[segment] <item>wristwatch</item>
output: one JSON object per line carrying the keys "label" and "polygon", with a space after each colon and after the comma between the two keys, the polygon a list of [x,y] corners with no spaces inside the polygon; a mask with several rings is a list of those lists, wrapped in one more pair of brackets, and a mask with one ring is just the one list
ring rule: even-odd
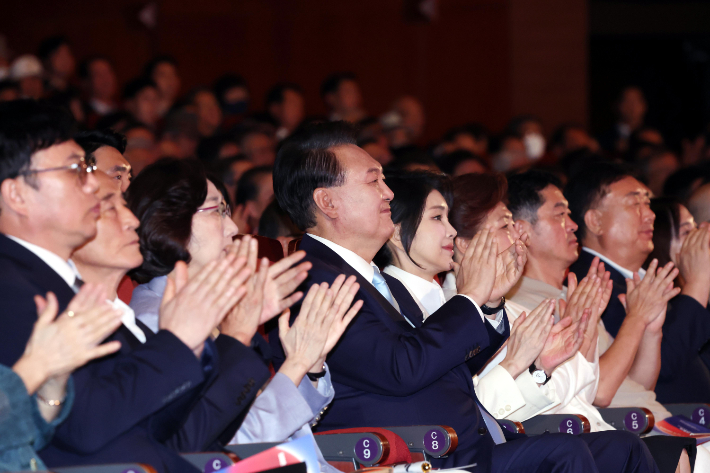
{"label": "wristwatch", "polygon": [[482,312],[486,315],[494,315],[504,308],[506,302],[505,297],[502,297],[499,306],[491,308],[486,305],[485,304],[480,307]]}
{"label": "wristwatch", "polygon": [[533,364],[529,367],[529,371],[534,381],[539,384],[545,385],[552,377],[546,374],[544,370],[536,368],[534,361]]}

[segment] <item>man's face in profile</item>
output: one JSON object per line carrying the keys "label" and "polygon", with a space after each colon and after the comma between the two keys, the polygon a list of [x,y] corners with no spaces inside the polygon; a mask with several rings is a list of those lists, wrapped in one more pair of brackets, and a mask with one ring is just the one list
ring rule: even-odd
{"label": "man's face in profile", "polygon": [[390,202],[394,195],[385,183],[381,165],[366,152],[357,146],[353,145],[343,145],[332,148],[345,172],[345,183],[341,186],[330,189],[333,201],[338,211],[338,223],[343,230],[359,237],[383,244],[388,240],[395,229],[391,219]]}

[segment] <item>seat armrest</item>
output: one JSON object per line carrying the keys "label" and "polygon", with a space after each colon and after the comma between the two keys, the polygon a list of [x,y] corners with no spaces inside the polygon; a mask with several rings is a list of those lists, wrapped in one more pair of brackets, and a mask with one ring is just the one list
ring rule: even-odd
{"label": "seat armrest", "polygon": [[539,415],[531,418],[523,423],[524,430],[529,435],[537,435],[545,432],[556,433],[568,433],[576,435],[590,432],[590,424],[588,420],[585,416],[576,414],[551,414],[547,415]]}
{"label": "seat armrest", "polygon": [[262,452],[280,444],[279,442],[267,442],[263,443],[257,443],[237,444],[224,446],[224,449],[228,452],[235,455],[239,460],[244,459]]}
{"label": "seat armrest", "polygon": [[419,425],[415,426],[385,427],[389,430],[400,436],[405,442],[410,452],[416,452],[423,453],[426,460],[428,457],[437,458],[442,458],[452,453],[456,450],[458,443],[458,437],[454,429],[448,426],[440,425]]}
{"label": "seat armrest", "polygon": [[608,408],[598,409],[603,419],[617,430],[625,430],[641,436],[651,431],[655,424],[655,419],[653,414],[649,409],[638,407],[622,407],[618,408]]}
{"label": "seat armrest", "polygon": [[361,466],[370,467],[386,461],[389,456],[390,448],[389,442],[382,434],[375,432],[349,433],[325,433],[314,435],[317,444],[323,456],[326,461],[352,461],[356,464]]}
{"label": "seat armrest", "polygon": [[688,418],[693,422],[706,427],[710,426],[710,405],[703,403],[680,403],[678,404],[664,404],[665,408],[674,415],[683,415]]}
{"label": "seat armrest", "polygon": [[520,434],[526,434],[525,429],[522,423],[517,421],[513,421],[508,419],[497,419],[498,424],[504,429],[508,430],[510,432]]}
{"label": "seat armrest", "polygon": [[236,454],[229,452],[225,453],[221,452],[198,452],[196,453],[182,453],[181,457],[193,465],[204,473],[210,473],[224,469],[236,463],[239,459]]}
{"label": "seat armrest", "polygon": [[124,463],[122,464],[91,465],[53,468],[51,471],[55,473],[157,473],[155,469],[150,465],[137,463]]}

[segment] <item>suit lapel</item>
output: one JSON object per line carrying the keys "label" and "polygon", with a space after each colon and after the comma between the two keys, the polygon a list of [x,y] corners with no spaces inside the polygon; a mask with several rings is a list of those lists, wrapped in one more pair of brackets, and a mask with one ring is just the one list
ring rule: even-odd
{"label": "suit lapel", "polygon": [[305,234],[301,243],[300,249],[306,251],[307,255],[307,259],[318,259],[323,264],[348,277],[354,275],[360,285],[360,292],[366,294],[384,309],[388,316],[396,322],[403,322],[409,326],[403,316],[394,308],[390,302],[381,295],[377,289],[358,272],[348,264],[336,253],[328,247]]}
{"label": "suit lapel", "polygon": [[51,290],[57,296],[60,307],[60,311],[64,309],[74,295],[72,288],[49,266],[40,258],[23,246],[12,240],[3,234],[0,234],[0,256],[3,256],[15,262],[20,270],[27,274],[27,279],[46,291]]}

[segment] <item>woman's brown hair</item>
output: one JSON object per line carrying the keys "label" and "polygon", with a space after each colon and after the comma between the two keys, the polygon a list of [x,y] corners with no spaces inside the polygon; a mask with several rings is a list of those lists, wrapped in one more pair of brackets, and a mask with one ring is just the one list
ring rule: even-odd
{"label": "woman's brown hair", "polygon": [[453,181],[454,200],[449,216],[451,224],[458,231],[458,236],[469,239],[474,236],[490,211],[494,209],[498,203],[503,201],[507,193],[507,181],[505,176],[500,173],[489,172],[481,174],[467,174],[456,177]]}

